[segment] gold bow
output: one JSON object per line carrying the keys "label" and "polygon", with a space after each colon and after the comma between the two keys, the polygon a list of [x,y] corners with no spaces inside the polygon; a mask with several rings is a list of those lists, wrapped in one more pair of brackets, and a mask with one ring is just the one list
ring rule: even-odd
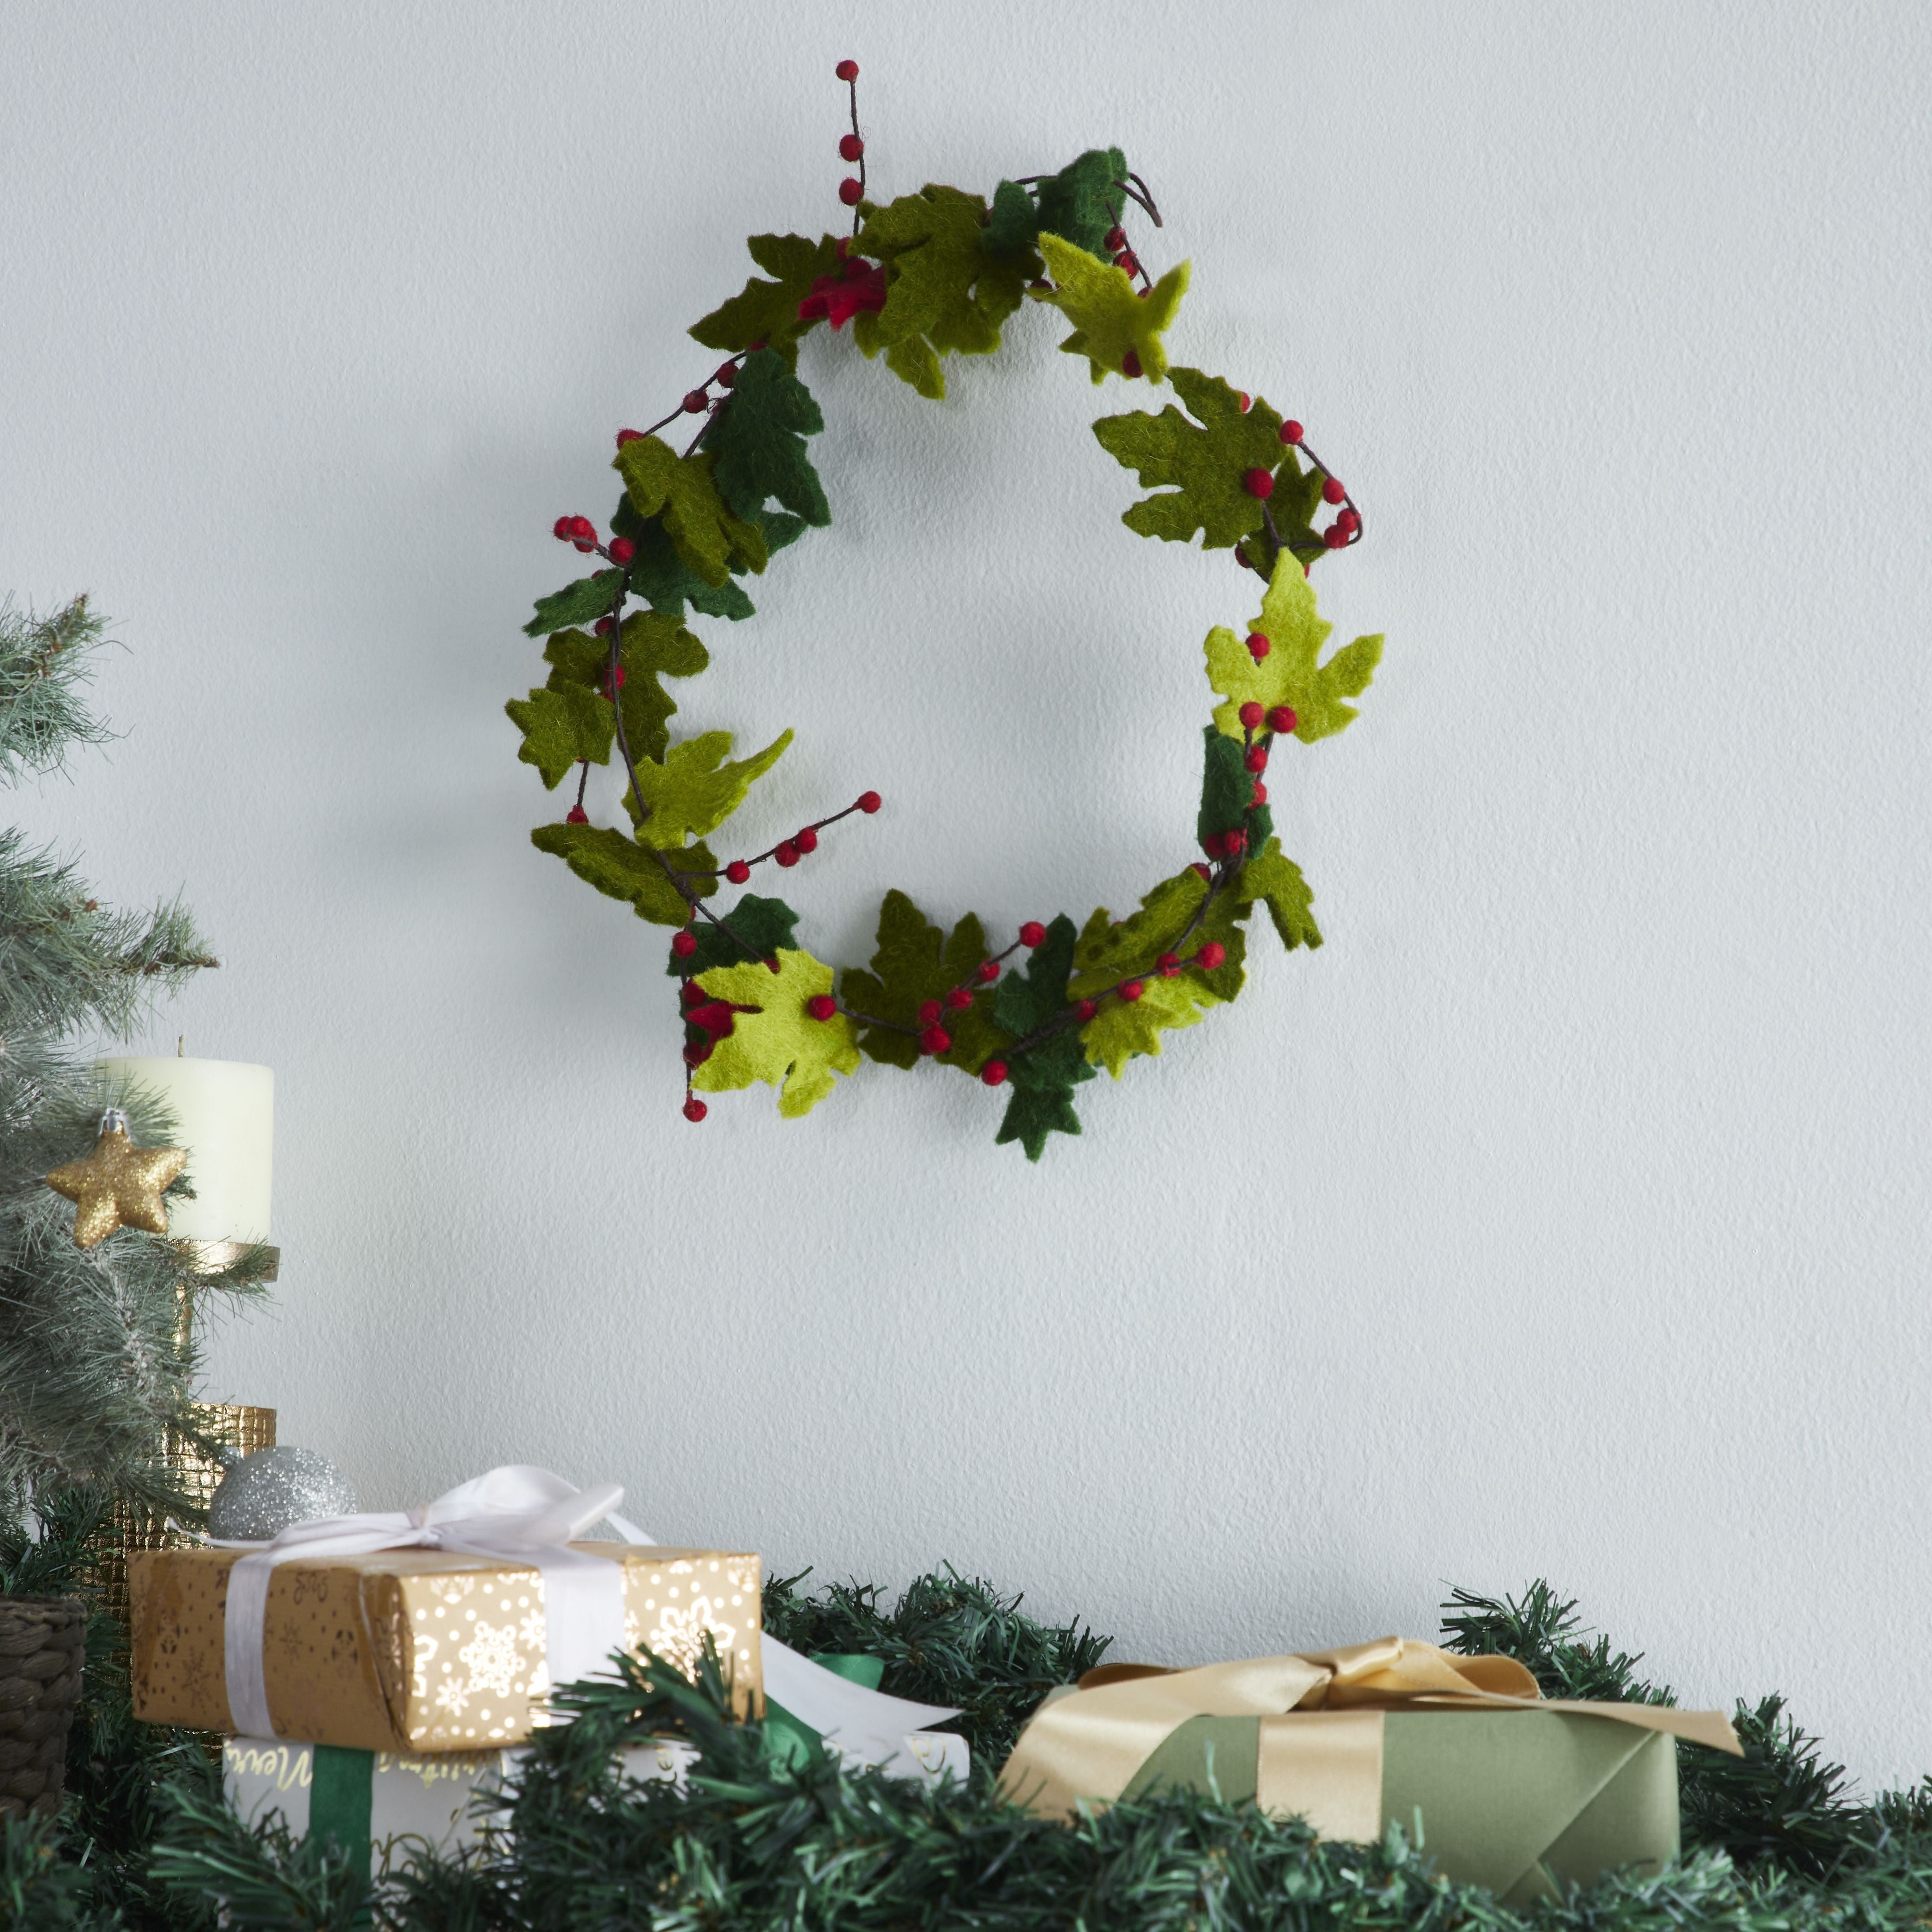
{"label": "gold bow", "polygon": [[1678,1736],[1741,1756],[1743,1750],[1724,1714],[1648,1705],[1543,1699],[1532,1674],[1516,1660],[1499,1656],[1452,1658],[1435,1645],[1391,1636],[1367,1644],[1180,1670],[1112,1666],[1087,1675],[1076,1690],[1054,1696],[1030,1721],[1000,1775],[1001,1791],[1044,1816],[1070,1817],[1082,1801],[1118,1799],[1144,1763],[1181,1724],[1197,1716],[1261,1718],[1256,1802],[1270,1815],[1304,1814],[1323,1837],[1374,1839],[1380,1833],[1382,1715],[1392,1710],[1532,1709],[1589,1714]]}

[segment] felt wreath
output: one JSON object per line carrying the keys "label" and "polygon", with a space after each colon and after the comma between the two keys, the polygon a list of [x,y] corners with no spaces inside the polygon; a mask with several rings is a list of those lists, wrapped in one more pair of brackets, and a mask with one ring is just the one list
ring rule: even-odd
{"label": "felt wreath", "polygon": [[[770,1083],[788,1118],[807,1113],[866,1058],[905,1068],[931,1060],[1007,1092],[998,1137],[1037,1159],[1051,1133],[1080,1132],[1073,1092],[1103,1066],[1113,1075],[1241,990],[1247,917],[1263,904],[1286,947],[1320,945],[1308,884],[1274,834],[1265,772],[1284,740],[1308,746],[1345,728],[1380,658],[1381,636],[1362,637],[1331,654],[1306,572],[1317,558],[1360,541],[1363,520],[1348,492],[1307,446],[1300,424],[1217,377],[1169,363],[1163,340],[1189,280],[1186,262],[1150,280],[1123,226],[1130,207],[1160,225],[1153,197],[1118,148],[1088,152],[1055,175],[1000,182],[992,200],[938,185],[880,205],[868,199],[853,62],[838,64],[853,109],[839,198],[854,210],[849,237],[759,235],[747,244],[760,277],[688,331],[728,359],[650,430],[619,431],[615,462],[625,488],[604,538],[586,517],[560,518],[554,533],[605,566],[538,602],[527,634],[545,638],[546,683],[506,706],[547,788],[578,770],[577,799],[562,821],[536,828],[532,842],[646,920],[674,928],[669,963],[683,1011],[686,1118],[706,1117],[700,1094]],[[740,760],[727,731],[670,741],[675,704],[662,682],[702,672],[709,657],[686,613],[740,621],[754,613],[740,579],[831,515],[806,446],[824,418],[796,370],[800,340],[822,321],[928,398],[945,395],[944,357],[997,351],[1003,324],[1028,301],[1058,308],[1073,327],[1061,348],[1088,361],[1093,378],[1169,382],[1184,407],[1106,416],[1093,426],[1101,446],[1152,491],[1122,518],[1138,534],[1226,548],[1265,584],[1259,614],[1240,632],[1217,626],[1204,641],[1208,681],[1220,700],[1205,730],[1197,859],[1153,887],[1131,915],[1028,920],[1001,950],[972,914],[945,932],[897,890],[884,900],[871,966],[836,970],[796,944],[797,914],[781,898],[746,892],[725,910],[710,902],[765,864],[796,867],[834,824],[881,807],[874,791],[757,854],[721,860],[710,842],[790,743],[790,731]],[[615,746],[628,830],[592,825],[584,806],[589,766],[609,764]],[[660,435],[685,415],[702,421],[681,452]]]}

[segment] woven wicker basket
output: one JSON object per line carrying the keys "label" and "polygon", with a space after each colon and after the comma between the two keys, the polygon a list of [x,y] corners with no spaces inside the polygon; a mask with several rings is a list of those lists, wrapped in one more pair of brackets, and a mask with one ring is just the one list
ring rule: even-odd
{"label": "woven wicker basket", "polygon": [[88,1616],[87,1607],[77,1598],[0,1598],[0,1816],[51,1816],[58,1808],[63,1783],[68,1734],[80,1690]]}

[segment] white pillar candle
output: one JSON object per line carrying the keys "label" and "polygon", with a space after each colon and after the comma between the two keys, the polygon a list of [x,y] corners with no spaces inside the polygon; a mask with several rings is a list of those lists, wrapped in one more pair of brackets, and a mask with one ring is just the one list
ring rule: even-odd
{"label": "white pillar candle", "polygon": [[175,1144],[188,1150],[186,1178],[196,1192],[194,1199],[174,1198],[166,1203],[170,1238],[194,1240],[265,1242],[270,1239],[272,1163],[273,1072],[267,1066],[189,1058],[105,1058],[97,1064],[112,1080],[126,1080],[164,1102],[176,1120]]}

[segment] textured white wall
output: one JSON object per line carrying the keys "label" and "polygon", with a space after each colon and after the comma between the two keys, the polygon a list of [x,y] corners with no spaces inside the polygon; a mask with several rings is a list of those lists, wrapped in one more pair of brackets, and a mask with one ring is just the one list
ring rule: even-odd
{"label": "textured white wall", "polygon": [[[194,4],[14,9],[1,75],[0,581],[40,604],[88,587],[128,643],[100,683],[122,742],[17,802],[117,898],[183,889],[224,958],[144,1042],[276,1066],[280,1305],[217,1342],[214,1393],[261,1402],[388,1503],[511,1458],[622,1480],[656,1532],[889,1582],[948,1560],[1176,1661],[1432,1628],[1445,1582],[1508,1588],[1546,1573],[1693,1698],[1779,1688],[1870,1781],[1932,1767],[1932,1686],[1877,1688],[1851,1666],[1918,1638],[1932,1581],[1917,1505],[1927,1473],[1925,844],[1929,13],[1916,5],[1206,4],[1160,14],[1100,6]],[[568,573],[551,519],[610,508],[610,435],[662,409],[710,365],[680,331],[742,280],[746,232],[836,223],[839,56],[859,58],[875,188],[992,183],[1118,140],[1169,214],[1149,259],[1195,263],[1173,349],[1299,415],[1364,503],[1371,540],[1318,577],[1341,634],[1385,628],[1388,657],[1358,727],[1270,773],[1330,944],[1287,959],[1263,932],[1248,994],[1123,1081],[1083,1090],[1086,1132],[1034,1166],[992,1142],[1000,1100],[955,1076],[867,1069],[806,1124],[782,1124],[763,1088],[682,1122],[662,940],[527,845],[547,800],[500,709],[536,678],[520,619]],[[760,842],[875,784],[890,802],[784,881],[822,956],[856,962],[885,886],[993,922],[1124,905],[1187,856],[1206,628],[1255,608],[1228,556],[1140,542],[1115,520],[1132,488],[1083,426],[1145,393],[1092,390],[1034,311],[936,407],[822,334],[802,363],[831,424],[816,450],[838,520],[782,560],[680,722],[800,740],[741,823]]]}

